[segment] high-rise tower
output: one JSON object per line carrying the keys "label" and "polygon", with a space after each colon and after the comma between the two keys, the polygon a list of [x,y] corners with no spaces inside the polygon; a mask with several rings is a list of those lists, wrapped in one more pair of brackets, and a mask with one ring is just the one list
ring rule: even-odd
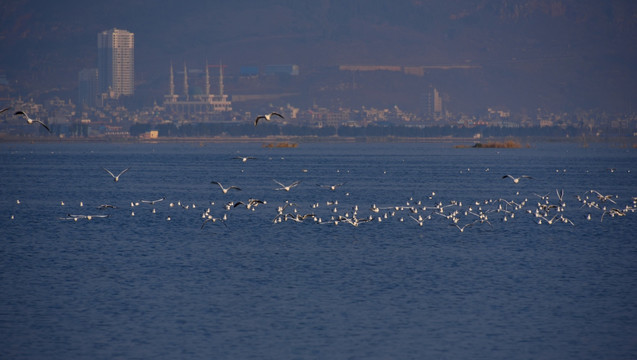
{"label": "high-rise tower", "polygon": [[109,98],[118,98],[122,95],[130,96],[134,94],[134,34],[128,31],[114,28],[98,33],[98,62],[99,92],[108,94]]}
{"label": "high-rise tower", "polygon": [[95,67],[90,69],[84,69],[79,72],[78,91],[78,105],[85,105],[90,107],[94,107],[96,103],[97,96],[98,82],[98,71]]}

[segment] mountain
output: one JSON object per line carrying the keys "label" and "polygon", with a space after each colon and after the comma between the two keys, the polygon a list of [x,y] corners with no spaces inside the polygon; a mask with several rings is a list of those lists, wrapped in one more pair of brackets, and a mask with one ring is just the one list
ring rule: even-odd
{"label": "mountain", "polygon": [[[167,90],[169,63],[202,68],[205,61],[227,64],[227,91],[249,91],[231,77],[244,65],[298,64],[302,72],[298,79],[277,84],[272,90],[282,92],[288,90],[325,101],[347,101],[395,104],[407,107],[417,106],[429,86],[437,87],[455,111],[476,111],[487,106],[500,106],[531,111],[541,107],[555,111],[588,108],[626,111],[637,99],[637,46],[637,3],[630,0],[464,0],[442,1],[410,0],[385,1],[375,0],[241,0],[232,2],[196,0],[115,0],[102,2],[27,0],[10,0],[0,4],[1,42],[0,66],[9,82],[0,92],[44,97],[55,95],[75,98],[78,70],[96,66],[96,33],[115,27],[135,32],[136,98],[159,99]],[[338,65],[388,65],[399,66],[466,65],[472,68],[447,70],[429,69],[421,77],[396,73],[338,72]]]}

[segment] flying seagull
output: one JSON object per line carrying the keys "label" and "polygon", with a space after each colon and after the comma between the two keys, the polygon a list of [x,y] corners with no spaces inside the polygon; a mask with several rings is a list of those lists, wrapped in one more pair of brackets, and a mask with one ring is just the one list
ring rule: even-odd
{"label": "flying seagull", "polygon": [[290,189],[296,186],[300,183],[300,181],[296,181],[291,184],[286,186],[276,180],[273,179],[274,182],[281,186],[281,188],[278,188],[274,190],[279,190],[290,191]]}
{"label": "flying seagull", "polygon": [[523,175],[517,178],[510,175],[505,175],[501,178],[503,179],[508,177],[512,179],[515,184],[519,183],[520,179],[523,178],[533,179],[532,177],[527,175]]}
{"label": "flying seagull", "polygon": [[219,186],[224,194],[227,194],[229,190],[233,189],[240,190],[238,191],[242,190],[238,187],[236,186],[230,186],[226,188],[223,187],[222,184],[216,181],[211,181],[212,184],[215,184]]}
{"label": "flying seagull", "polygon": [[128,168],[127,168],[122,171],[117,175],[114,175],[112,172],[105,168],[102,168],[107,172],[114,178],[114,182],[118,182],[119,181],[119,177],[127,171],[130,169]]}
{"label": "flying seagull", "polygon": [[261,119],[265,119],[266,121],[270,121],[272,116],[276,115],[277,116],[283,119],[284,117],[280,114],[275,112],[271,112],[271,113],[263,115],[260,115],[255,118],[254,125],[257,126],[258,121]]}
{"label": "flying seagull", "polygon": [[343,183],[338,183],[340,184],[328,185],[317,185],[323,188],[330,189],[328,190],[334,191],[339,187],[345,184]]}
{"label": "flying seagull", "polygon": [[233,159],[237,159],[242,161],[243,162],[247,162],[248,160],[257,159],[254,157],[248,156],[242,157],[244,156],[235,156],[237,157],[233,157]]}
{"label": "flying seagull", "polygon": [[[48,132],[51,132],[48,126],[41,121],[39,120],[35,120],[29,117],[25,112],[21,111],[18,111],[13,114],[15,115],[23,115],[26,120],[28,124],[32,124],[37,123],[41,124]],[[8,108],[5,110],[4,108],[3,111],[9,110],[8,109]]]}
{"label": "flying seagull", "polygon": [[161,198],[156,200],[141,200],[142,203],[145,203],[153,205],[158,202],[164,201],[166,198],[165,196]]}

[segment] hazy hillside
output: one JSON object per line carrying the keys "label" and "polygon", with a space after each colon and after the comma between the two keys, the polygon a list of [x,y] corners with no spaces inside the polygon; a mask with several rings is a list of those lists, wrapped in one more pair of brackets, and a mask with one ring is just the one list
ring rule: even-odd
{"label": "hazy hillside", "polygon": [[[10,0],[0,4],[0,39],[3,50],[0,56],[0,67],[10,82],[14,94],[56,94],[74,97],[78,70],[96,65],[96,32],[116,26],[136,33],[136,74],[139,96],[157,97],[167,90],[167,69],[170,62],[200,66],[207,60],[227,64],[229,75],[243,65],[300,64],[302,77],[289,85],[306,94],[319,94],[318,86],[337,87],[350,81],[351,74],[324,72],[324,68],[342,64],[421,65],[470,64],[480,66],[478,70],[430,71],[422,78],[360,74],[359,92],[342,93],[343,98],[383,99],[389,102],[418,101],[418,94],[433,85],[445,92],[456,111],[472,111],[483,105],[533,109],[538,106],[553,108],[628,108],[637,99],[637,47],[637,2],[627,0],[601,1],[597,0],[387,1],[370,0],[316,1],[280,0],[258,1],[155,1],[115,0],[101,3],[78,1]],[[229,77],[229,93],[234,85]]]}

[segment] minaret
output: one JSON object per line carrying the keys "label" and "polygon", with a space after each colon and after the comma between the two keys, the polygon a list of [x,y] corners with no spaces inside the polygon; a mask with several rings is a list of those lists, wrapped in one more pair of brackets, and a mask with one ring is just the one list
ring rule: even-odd
{"label": "minaret", "polygon": [[173,103],[177,101],[179,96],[175,94],[174,76],[173,65],[171,60],[170,66],[169,87],[169,92],[168,94],[164,96],[164,103]]}
{"label": "minaret", "polygon": [[186,64],[184,61],[184,95],[187,102],[189,99],[189,93],[188,78],[188,74]]}
{"label": "minaret", "polygon": [[220,59],[220,63],[219,70],[220,68],[220,73],[219,88],[220,96],[222,99],[224,94],[223,79],[223,66],[221,61]]}
{"label": "minaret", "polygon": [[169,94],[171,98],[173,98],[175,94],[174,80],[173,65],[171,61],[170,67],[170,71],[169,88]]}
{"label": "minaret", "polygon": [[208,63],[206,59],[205,74],[205,93],[206,99],[208,99],[210,95],[210,81]]}

